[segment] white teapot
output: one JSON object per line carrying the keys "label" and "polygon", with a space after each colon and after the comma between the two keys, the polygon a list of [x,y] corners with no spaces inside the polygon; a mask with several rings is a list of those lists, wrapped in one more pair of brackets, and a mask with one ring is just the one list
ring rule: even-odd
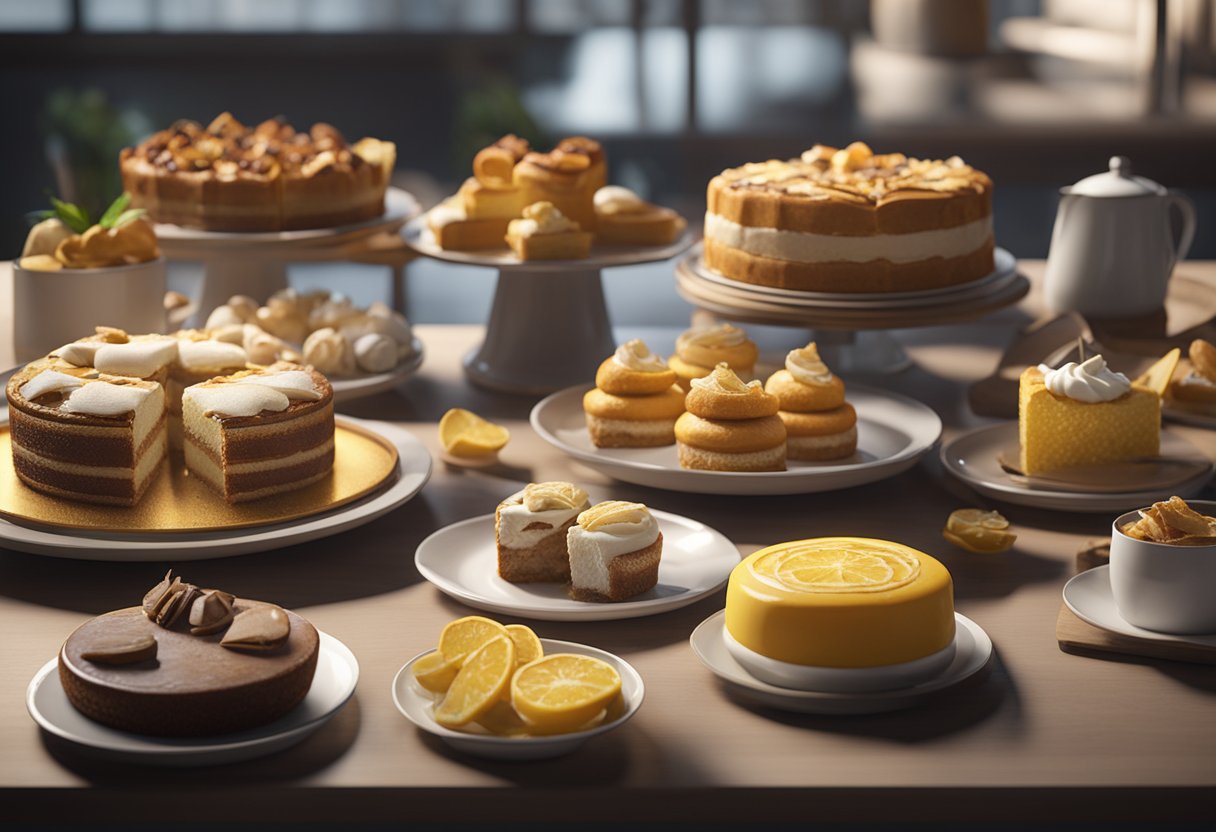
{"label": "white teapot", "polygon": [[[1044,285],[1046,303],[1052,312],[1076,311],[1097,318],[1126,318],[1152,314],[1163,307],[1168,282],[1176,262],[1184,258],[1193,240],[1196,227],[1195,209],[1189,199],[1145,178],[1131,175],[1131,161],[1124,156],[1111,157],[1109,172],[1086,177],[1073,186],[1061,188],[1061,200],[1052,235]],[[1170,209],[1176,205],[1182,226],[1175,246],[1174,222]]]}

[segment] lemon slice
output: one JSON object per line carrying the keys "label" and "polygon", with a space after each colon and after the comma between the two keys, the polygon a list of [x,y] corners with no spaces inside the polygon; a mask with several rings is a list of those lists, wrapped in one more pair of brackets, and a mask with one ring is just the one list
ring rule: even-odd
{"label": "lemon slice", "polygon": [[446,658],[441,652],[435,651],[419,659],[413,664],[412,671],[417,682],[425,689],[434,693],[445,693],[453,682],[460,668],[459,664]]}
{"label": "lemon slice", "polygon": [[488,421],[470,411],[460,408],[454,408],[447,411],[439,421],[439,438],[445,450],[454,456],[475,457],[484,457],[494,454],[506,445],[510,437],[509,432],[506,428]]}
{"label": "lemon slice", "polygon": [[464,664],[465,658],[494,638],[500,636],[511,640],[508,630],[498,622],[479,616],[467,616],[448,623],[441,633],[437,650],[447,660],[456,664],[458,669]]}
{"label": "lemon slice", "polygon": [[529,727],[516,712],[508,700],[499,700],[488,711],[477,720],[478,724],[494,735],[512,737],[523,737],[529,735]]}
{"label": "lemon slice", "polygon": [[521,666],[544,656],[543,648],[539,639],[529,627],[519,624],[509,624],[505,628],[516,646],[517,664]]}
{"label": "lemon slice", "polygon": [[999,512],[968,508],[952,512],[943,531],[944,538],[957,546],[976,553],[994,553],[1009,550],[1016,540],[1016,535],[1008,530],[1010,523]]}
{"label": "lemon slice", "polygon": [[480,718],[491,710],[511,683],[512,675],[516,670],[514,642],[507,636],[496,636],[469,655],[434,712],[435,720],[446,727],[460,727]]}
{"label": "lemon slice", "polygon": [[600,714],[621,693],[621,679],[614,667],[598,659],[574,654],[554,654],[536,660],[518,669],[511,683],[511,702],[518,713],[536,733],[557,733],[578,730]]}
{"label": "lemon slice", "polygon": [[913,581],[920,572],[920,561],[906,551],[858,541],[846,543],[827,539],[778,550],[754,562],[750,567],[757,578],[777,588],[802,593],[845,592],[876,592],[894,589]]}
{"label": "lemon slice", "polygon": [[1134,384],[1146,387],[1156,392],[1158,396],[1164,396],[1180,360],[1181,352],[1180,348],[1173,348],[1157,361],[1135,380]]}

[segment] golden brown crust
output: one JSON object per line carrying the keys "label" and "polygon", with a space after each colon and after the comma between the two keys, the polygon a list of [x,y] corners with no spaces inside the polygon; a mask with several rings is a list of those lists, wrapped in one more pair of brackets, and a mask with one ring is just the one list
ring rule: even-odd
{"label": "golden brown crust", "polygon": [[675,371],[643,372],[629,369],[610,356],[602,362],[597,370],[595,382],[597,387],[607,393],[626,396],[647,395],[667,392],[676,381]]}
{"label": "golden brown crust", "polygon": [[674,427],[676,418],[670,418],[655,420],[618,420],[604,419],[587,413],[586,419],[589,435],[594,445],[601,448],[621,448],[664,447],[675,443]]}
{"label": "golden brown crust", "polygon": [[774,373],[765,383],[766,391],[778,397],[781,403],[781,410],[792,412],[810,412],[830,410],[841,406],[845,400],[845,390],[843,381],[834,375],[829,383],[809,385],[795,380],[788,370],[783,369]]}
{"label": "golden brown crust", "polygon": [[641,549],[612,558],[608,565],[609,591],[606,595],[584,587],[570,586],[569,594],[573,600],[599,602],[617,602],[626,600],[649,590],[658,583],[658,569],[661,558],[663,538],[661,531],[653,544]]}
{"label": "golden brown crust", "polygon": [[704,244],[704,262],[707,267],[725,276],[742,282],[800,291],[859,293],[881,293],[926,290],[961,284],[984,277],[994,271],[993,243],[991,237],[986,245],[964,256],[952,258],[932,258],[906,263],[893,263],[884,259],[862,263],[842,262],[802,263],[758,256],[705,239]]}
{"label": "golden brown crust", "polygon": [[684,393],[678,386],[671,384],[661,392],[650,395],[622,396],[612,394],[598,388],[592,389],[585,394],[583,402],[585,412],[590,415],[614,420],[639,421],[643,420],[674,419],[684,412]]}
{"label": "golden brown crust", "polygon": [[567,543],[567,531],[577,522],[577,514],[530,548],[511,548],[503,545],[499,535],[502,508],[512,504],[505,501],[495,508],[495,536],[498,571],[499,576],[508,582],[517,583],[547,582],[566,583],[571,579]]}
{"label": "golden brown crust", "polygon": [[650,246],[667,245],[675,241],[687,226],[686,220],[672,209],[651,205],[651,210],[637,213],[597,214],[596,241],[606,244]]}
{"label": "golden brown crust", "polygon": [[756,452],[736,453],[712,451],[694,447],[681,442],[677,444],[677,452],[680,465],[685,469],[737,472],[765,472],[786,470],[786,444]]}
{"label": "golden brown crust", "polygon": [[770,449],[785,443],[787,435],[784,424],[778,416],[774,415],[748,420],[715,420],[702,418],[690,412],[680,416],[675,425],[675,434],[678,442],[703,450],[730,453],[752,453]]}
{"label": "golden brown crust", "polygon": [[759,388],[753,388],[756,392],[745,394],[723,394],[693,386],[686,397],[685,406],[689,412],[704,419],[717,420],[749,420],[772,416],[776,414],[780,406],[778,399]]}
{"label": "golden brown crust", "polygon": [[783,410],[777,414],[784,424],[789,437],[806,437],[831,435],[841,433],[855,426],[857,421],[855,409],[847,402],[833,409],[815,412],[791,412]]}

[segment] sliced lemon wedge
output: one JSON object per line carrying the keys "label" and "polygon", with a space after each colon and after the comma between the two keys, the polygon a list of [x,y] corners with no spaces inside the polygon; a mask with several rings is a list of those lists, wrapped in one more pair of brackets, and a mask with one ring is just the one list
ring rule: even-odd
{"label": "sliced lemon wedge", "polygon": [[1016,540],[1016,534],[1009,531],[1009,521],[996,511],[986,511],[981,509],[967,508],[952,512],[943,531],[943,537],[948,541],[966,550],[978,553],[994,553],[1009,550]]}
{"label": "sliced lemon wedge", "polygon": [[438,645],[438,652],[447,660],[456,664],[458,669],[463,665],[466,658],[482,646],[494,638],[499,636],[511,639],[509,632],[502,624],[482,616],[467,616],[450,622],[442,629]]}
{"label": "sliced lemon wedge", "polygon": [[470,411],[460,408],[454,408],[447,411],[439,421],[439,437],[442,445],[449,454],[459,457],[486,457],[495,454],[506,445],[510,437],[509,431],[504,427],[491,422]]}
{"label": "sliced lemon wedge", "polygon": [[517,653],[517,664],[521,666],[540,658],[544,655],[543,648],[539,639],[533,630],[525,625],[517,624],[508,624],[505,628],[515,644]]}
{"label": "sliced lemon wedge", "polygon": [[511,681],[511,701],[517,713],[538,733],[558,733],[577,730],[599,716],[620,693],[622,684],[620,676],[613,666],[599,659],[575,654],[554,654],[533,661],[518,670]]}
{"label": "sliced lemon wedge", "polygon": [[438,650],[421,658],[414,663],[412,669],[416,681],[425,689],[431,692],[441,694],[446,692],[456,677],[460,669],[460,664],[447,658]]}
{"label": "sliced lemon wedge", "polygon": [[516,668],[515,645],[508,636],[496,636],[469,655],[434,712],[435,720],[446,727],[460,727],[483,717],[502,699],[504,691],[509,687]]}

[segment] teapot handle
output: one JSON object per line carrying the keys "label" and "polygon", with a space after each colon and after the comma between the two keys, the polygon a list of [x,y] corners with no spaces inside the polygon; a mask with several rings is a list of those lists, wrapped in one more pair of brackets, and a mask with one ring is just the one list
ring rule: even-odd
{"label": "teapot handle", "polygon": [[1169,205],[1176,206],[1182,218],[1182,228],[1176,252],[1175,262],[1184,260],[1193,242],[1196,229],[1196,213],[1193,202],[1185,195],[1171,189],[1168,194]]}

